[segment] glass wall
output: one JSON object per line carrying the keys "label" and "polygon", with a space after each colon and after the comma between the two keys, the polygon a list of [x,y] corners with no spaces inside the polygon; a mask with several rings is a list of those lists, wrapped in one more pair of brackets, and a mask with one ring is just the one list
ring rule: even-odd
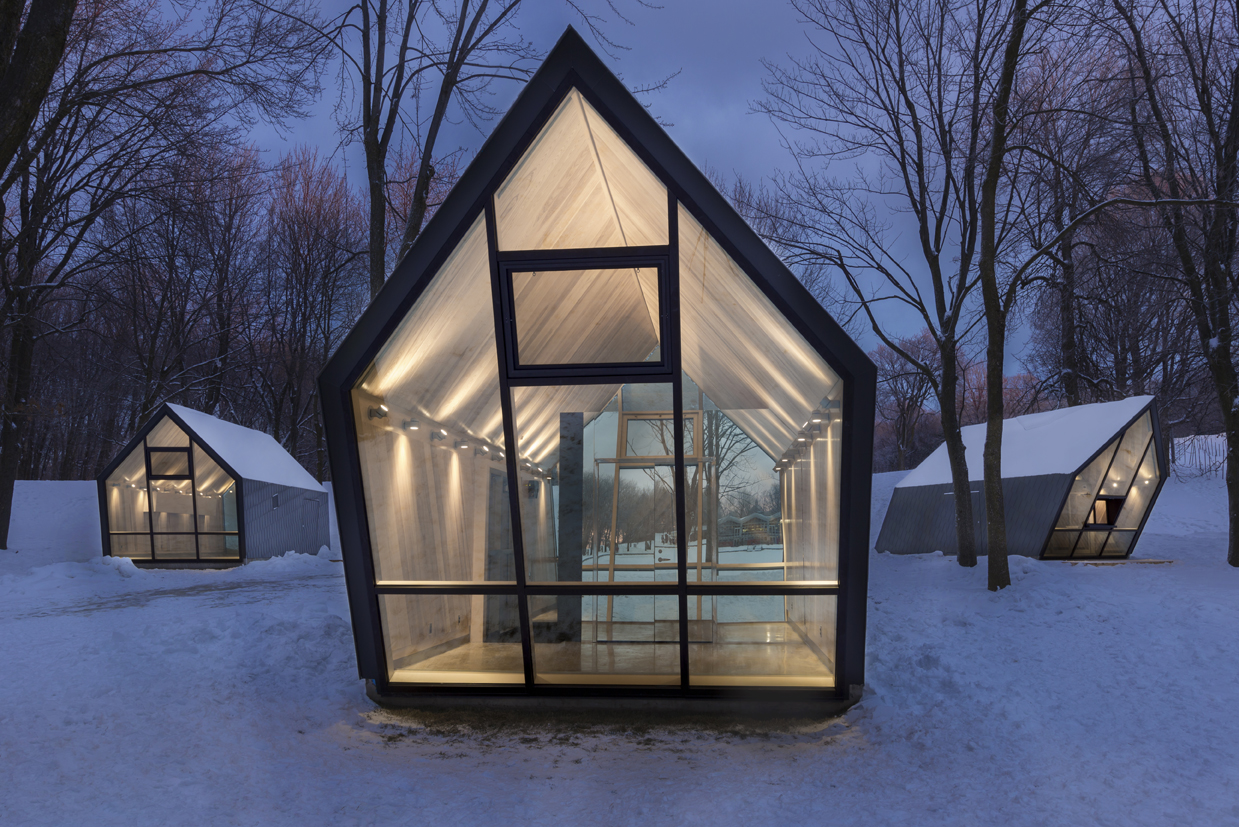
{"label": "glass wall", "polygon": [[1160,478],[1156,442],[1153,438],[1151,413],[1146,412],[1112,442],[1074,479],[1064,507],[1043,553],[1043,557],[1052,559],[1112,557],[1127,556],[1152,499]]}
{"label": "glass wall", "polygon": [[142,442],[128,454],[106,481],[110,554],[139,560],[181,562],[197,560],[240,560],[240,547],[236,482],[172,420],[165,417],[150,430]]}
{"label": "glass wall", "polygon": [[[393,683],[520,683],[595,686],[834,686],[839,576],[843,381],[690,211],[676,206],[677,237],[672,240],[667,189],[580,93],[571,92],[493,196],[493,245],[482,215],[475,219],[352,389],[352,405],[388,677]],[[676,419],[683,433],[683,465],[677,469]],[[573,249],[566,257],[537,252]]]}

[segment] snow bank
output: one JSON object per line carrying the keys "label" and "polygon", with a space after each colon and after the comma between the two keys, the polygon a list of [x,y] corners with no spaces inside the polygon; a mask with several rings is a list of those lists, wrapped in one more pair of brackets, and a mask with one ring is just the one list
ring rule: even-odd
{"label": "snow bank", "polygon": [[87,561],[102,555],[97,484],[93,481],[16,481],[8,550],[0,552],[0,575],[22,573],[38,566],[71,561]]}
{"label": "snow bank", "polygon": [[[725,720],[652,723],[638,715],[578,716],[422,715],[379,711],[365,699],[356,671],[341,566],[325,556],[292,555],[227,571],[137,571],[120,562],[60,563],[0,580],[0,822],[17,825],[318,824],[627,824],[1056,825],[1239,825],[1239,573],[1225,565],[1225,510],[1220,479],[1169,481],[1146,530],[1142,553],[1175,563],[1104,566],[1012,559],[1013,588],[994,595],[985,590],[985,565],[967,571],[942,555],[871,555],[867,696],[843,719],[777,724]],[[875,526],[898,475],[875,478]]]}

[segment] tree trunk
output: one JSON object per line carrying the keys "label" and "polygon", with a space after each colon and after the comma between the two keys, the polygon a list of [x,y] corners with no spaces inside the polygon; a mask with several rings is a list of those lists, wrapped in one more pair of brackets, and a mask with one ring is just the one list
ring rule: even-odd
{"label": "tree trunk", "polygon": [[12,329],[8,378],[4,391],[3,408],[0,412],[0,550],[7,549],[15,482],[19,474],[21,456],[30,424],[28,398],[31,387],[33,356],[35,341],[33,322],[28,313],[22,313]]}
{"label": "tree trunk", "polygon": [[1073,240],[1069,237],[1063,239],[1060,249],[1062,273],[1059,296],[1059,304],[1061,351],[1061,366],[1064,391],[1068,405],[1073,407],[1082,404],[1079,383],[1079,361],[1077,347],[1076,316],[1076,270],[1073,255]]}
{"label": "tree trunk", "polygon": [[965,448],[960,431],[959,417],[955,398],[958,382],[955,347],[947,347],[943,353],[943,375],[939,395],[939,404],[945,441],[950,463],[955,504],[955,514],[958,564],[965,567],[974,567],[977,563],[977,554],[970,481],[967,466]]}

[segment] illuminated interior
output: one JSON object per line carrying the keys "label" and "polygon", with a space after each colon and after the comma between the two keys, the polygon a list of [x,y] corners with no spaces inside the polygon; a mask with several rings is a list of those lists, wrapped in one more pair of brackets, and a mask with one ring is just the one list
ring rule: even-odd
{"label": "illuminated interior", "polygon": [[147,561],[239,560],[240,556],[236,482],[172,420],[165,416],[123,460],[105,482],[108,514],[108,538],[111,555]]}
{"label": "illuminated interior", "polygon": [[[669,200],[668,189],[579,92],[571,90],[489,201],[496,236],[489,239],[485,212],[477,215],[352,388],[351,401],[388,680],[394,684],[509,684],[830,688],[835,686],[844,383],[690,210]],[[571,260],[537,252],[579,250]]]}
{"label": "illuminated interior", "polygon": [[1128,554],[1159,484],[1161,474],[1153,432],[1151,413],[1147,411],[1110,444],[1077,475],[1043,554],[1047,559],[1123,557]]}

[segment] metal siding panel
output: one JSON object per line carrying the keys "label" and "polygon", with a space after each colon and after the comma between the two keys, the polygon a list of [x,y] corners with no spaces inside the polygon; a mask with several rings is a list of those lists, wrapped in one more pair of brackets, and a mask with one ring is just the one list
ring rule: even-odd
{"label": "metal siding panel", "polygon": [[[877,544],[877,550],[903,554],[928,553],[939,550],[953,556],[958,550],[954,522],[953,486],[946,484],[895,489]],[[1003,480],[1004,502],[1006,511],[1009,554],[1038,557],[1051,529],[1055,522],[1070,475],[1048,475]],[[974,495],[974,514],[979,530],[978,555],[987,554],[987,539],[985,535],[985,501],[982,483],[973,482],[980,493]]]}
{"label": "metal siding panel", "polygon": [[[247,560],[266,559],[292,551],[314,555],[321,546],[329,544],[327,521],[327,493],[261,482],[245,480],[244,487]],[[274,495],[279,495],[279,508],[272,507]]]}

